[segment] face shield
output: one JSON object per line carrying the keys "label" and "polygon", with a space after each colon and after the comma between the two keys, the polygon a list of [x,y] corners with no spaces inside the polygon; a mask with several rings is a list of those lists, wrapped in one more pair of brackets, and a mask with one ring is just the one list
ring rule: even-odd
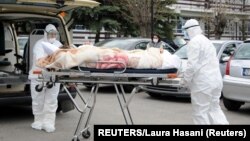
{"label": "face shield", "polygon": [[184,36],[184,40],[190,40],[190,38],[186,30],[183,31]]}
{"label": "face shield", "polygon": [[50,24],[46,26],[45,30],[46,34],[45,34],[48,41],[48,42],[53,43],[55,42],[58,35],[58,32],[55,26],[51,24]]}
{"label": "face shield", "polygon": [[199,32],[196,32],[197,27],[201,27],[200,26],[197,20],[193,19],[189,19],[191,20],[187,20],[187,21],[182,28],[184,31],[183,30],[184,35],[184,39],[190,40],[193,36],[194,37],[195,34]]}
{"label": "face shield", "polygon": [[55,42],[58,35],[58,32],[56,31],[49,31],[51,32],[47,32],[47,39],[50,43],[54,43]]}

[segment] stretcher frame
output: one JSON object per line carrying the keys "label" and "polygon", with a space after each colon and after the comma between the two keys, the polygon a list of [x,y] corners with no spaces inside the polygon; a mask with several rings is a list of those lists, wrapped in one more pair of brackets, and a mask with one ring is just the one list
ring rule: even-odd
{"label": "stretcher frame", "polygon": [[[49,71],[33,72],[39,74],[38,81],[42,82],[42,85],[37,85],[36,88],[37,91],[41,91],[45,87],[49,88],[53,87],[53,83],[61,83],[64,89],[67,93],[76,108],[81,114],[75,130],[74,135],[72,141],[77,141],[79,140],[78,136],[81,135],[85,138],[89,138],[91,134],[89,130],[89,122],[91,118],[96,102],[96,98],[99,88],[99,84],[111,84],[114,86],[119,104],[126,124],[134,124],[129,108],[129,104],[136,93],[140,90],[142,85],[153,85],[168,86],[181,85],[173,82],[180,82],[178,81],[173,81],[173,78],[175,78],[179,71],[168,73],[130,73],[126,72],[127,68],[126,67],[123,69],[118,71],[114,71],[113,73],[107,72],[109,73],[103,72],[97,72],[85,71],[80,67],[76,70],[69,69],[67,70],[53,71]],[[91,89],[90,95],[88,99],[85,99],[82,94],[78,87],[78,84],[89,83],[94,84]],[[79,95],[81,101],[83,102],[84,106],[83,108],[80,108],[70,93],[67,87],[69,83],[75,88],[77,95]],[[134,85],[134,87],[130,94],[128,98],[126,98],[127,93],[126,95],[123,85]],[[87,116],[83,129],[79,132],[84,116],[87,112],[88,108],[90,110]]]}

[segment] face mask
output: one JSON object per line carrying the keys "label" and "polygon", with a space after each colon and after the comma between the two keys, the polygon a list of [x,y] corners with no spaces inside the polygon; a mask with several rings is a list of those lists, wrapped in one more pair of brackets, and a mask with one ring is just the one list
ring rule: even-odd
{"label": "face mask", "polygon": [[56,39],[57,38],[50,38],[47,40],[51,43],[54,43]]}
{"label": "face mask", "polygon": [[153,42],[156,43],[158,42],[158,39],[153,39]]}
{"label": "face mask", "polygon": [[184,39],[190,40],[190,38],[186,30],[184,30],[183,34],[184,32]]}

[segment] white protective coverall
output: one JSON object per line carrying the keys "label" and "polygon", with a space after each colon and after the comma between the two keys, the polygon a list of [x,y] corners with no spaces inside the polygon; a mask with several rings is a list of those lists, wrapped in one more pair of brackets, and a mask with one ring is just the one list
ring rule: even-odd
{"label": "white protective coverall", "polygon": [[43,69],[36,66],[36,62],[39,58],[44,57],[50,54],[51,54],[59,48],[59,47],[63,45],[58,41],[57,42],[56,37],[51,38],[47,35],[51,32],[57,33],[57,30],[54,25],[50,24],[46,26],[44,34],[44,38],[41,39],[37,41],[33,49],[33,64],[30,71],[29,72],[29,78],[31,82],[31,87],[30,85],[32,100],[32,107],[34,118],[34,122],[31,124],[32,128],[39,130],[43,129],[47,132],[51,132],[55,131],[55,122],[56,112],[58,105],[57,97],[58,97],[60,86],[60,84],[54,84],[56,85],[49,89],[48,88],[44,88],[41,92],[37,92],[35,89],[36,85],[40,84],[42,83],[37,81],[38,75],[33,74],[34,69],[35,70],[39,70]]}
{"label": "white protective coverall", "polygon": [[189,19],[183,27],[187,32],[190,39],[187,50],[188,59],[186,71],[184,73],[184,78],[182,83],[188,85],[191,91],[191,99],[193,110],[193,120],[194,124],[229,124],[219,104],[222,88],[223,87],[221,74],[220,71],[219,62],[216,56],[216,50],[210,40],[204,36],[197,20],[193,19]]}

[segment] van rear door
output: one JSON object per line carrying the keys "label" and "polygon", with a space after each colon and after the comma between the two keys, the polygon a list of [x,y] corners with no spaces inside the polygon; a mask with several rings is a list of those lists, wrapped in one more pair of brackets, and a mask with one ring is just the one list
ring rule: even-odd
{"label": "van rear door", "polygon": [[[1,0],[0,3],[0,11],[3,12],[11,12],[13,11],[18,12],[16,11],[23,12],[29,12],[29,11],[33,13],[43,13],[53,15],[57,15],[61,13],[69,11],[77,8],[84,7],[88,7],[92,8],[98,6],[99,4],[98,2],[91,0],[48,0],[44,1],[38,0]],[[68,20],[72,19],[70,14],[66,16],[64,15],[62,13],[62,16],[65,16],[66,19],[64,19],[66,23],[68,23],[67,19]]]}

